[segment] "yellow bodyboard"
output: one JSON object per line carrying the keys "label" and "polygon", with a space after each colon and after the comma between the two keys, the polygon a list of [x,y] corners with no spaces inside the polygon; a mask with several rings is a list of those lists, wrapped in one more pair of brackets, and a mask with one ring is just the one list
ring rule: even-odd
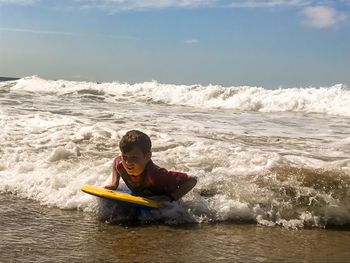
{"label": "yellow bodyboard", "polygon": [[112,190],[109,190],[101,187],[86,185],[85,185],[81,187],[81,190],[86,193],[96,196],[125,202],[140,205],[149,207],[154,208],[159,208],[159,206],[157,202],[150,200],[146,198],[135,196],[130,194]]}

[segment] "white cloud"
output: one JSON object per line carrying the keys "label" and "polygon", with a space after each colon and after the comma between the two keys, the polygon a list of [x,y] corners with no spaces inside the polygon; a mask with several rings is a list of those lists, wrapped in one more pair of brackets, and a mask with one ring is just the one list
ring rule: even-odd
{"label": "white cloud", "polygon": [[0,31],[6,32],[21,33],[37,34],[50,35],[61,35],[65,36],[82,37],[90,37],[103,38],[118,39],[139,40],[139,38],[131,36],[122,35],[104,34],[92,34],[94,35],[88,34],[79,34],[71,32],[60,31],[44,30],[33,29],[21,28],[16,28],[0,27]]}
{"label": "white cloud", "polygon": [[338,11],[331,7],[327,6],[310,6],[304,8],[301,13],[303,17],[303,22],[306,26],[314,28],[330,28],[335,27],[341,23],[345,21],[346,21],[347,17],[344,13]]}
{"label": "white cloud", "polygon": [[184,43],[189,45],[196,44],[199,42],[197,39],[187,39],[189,40],[185,40]]}
{"label": "white cloud", "polygon": [[193,8],[205,6],[210,6],[217,2],[217,0],[74,0],[80,7],[87,9],[94,9],[96,8],[106,10],[110,12],[130,10],[137,10],[160,9],[169,8],[173,7],[184,8]]}
{"label": "white cloud", "polygon": [[71,36],[74,34],[70,32],[56,31],[51,31],[39,30],[23,28],[16,28],[4,27],[0,27],[0,31],[13,32],[27,33],[36,34],[53,35],[62,35]]}
{"label": "white cloud", "polygon": [[0,0],[0,6],[5,5],[30,5],[37,1],[35,0]]}
{"label": "white cloud", "polygon": [[83,8],[89,9],[93,9],[97,8],[107,10],[111,12],[115,11],[136,10],[160,9],[167,8],[191,8],[208,7],[241,8],[261,8],[272,7],[295,6],[302,6],[309,5],[312,3],[317,2],[317,0],[73,0],[79,6]]}
{"label": "white cloud", "polygon": [[350,0],[276,0],[73,0],[71,2],[71,6],[85,9],[100,9],[112,13],[123,11],[138,10],[146,10],[172,8],[206,8],[267,8],[290,7],[302,7],[314,5],[322,5],[326,2],[329,4],[337,3],[337,1],[341,1],[346,4]]}
{"label": "white cloud", "polygon": [[73,35],[73,33],[69,32],[56,31],[52,31],[36,30],[31,29],[17,28],[12,28],[0,27],[0,31],[15,32],[25,33],[42,34],[60,35]]}
{"label": "white cloud", "polygon": [[[52,1],[57,5],[61,4],[70,8],[95,9],[101,9],[112,13],[117,11],[136,10],[165,9],[163,8],[199,8],[203,7],[230,8],[263,8],[286,7],[300,7],[314,5],[324,5],[325,3],[332,4],[337,2],[341,2],[345,4],[349,4],[350,0],[70,0],[72,1],[64,0]],[[39,3],[45,1],[39,0],[0,0],[0,5],[29,5]]]}
{"label": "white cloud", "polygon": [[227,7],[238,8],[261,8],[272,7],[293,6],[303,6],[308,5],[312,3],[312,1],[306,0],[240,0],[238,1],[232,1],[232,3],[227,5],[229,6]]}

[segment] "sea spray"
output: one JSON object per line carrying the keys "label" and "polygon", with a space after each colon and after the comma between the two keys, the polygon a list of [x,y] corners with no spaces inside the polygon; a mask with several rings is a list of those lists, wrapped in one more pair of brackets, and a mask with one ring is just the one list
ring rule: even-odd
{"label": "sea spray", "polygon": [[31,92],[61,96],[76,94],[88,99],[117,101],[127,96],[128,101],[156,104],[184,105],[193,107],[208,108],[221,108],[239,111],[278,112],[299,112],[329,114],[345,116],[350,116],[350,91],[345,85],[339,84],[329,87],[322,87],[265,89],[261,87],[240,86],[236,87],[225,87],[217,85],[202,86],[200,85],[182,85],[162,84],[155,81],[149,82],[132,84],[113,82],[100,83],[90,82],[83,82],[60,80],[45,80],[35,76],[30,76],[10,83],[4,82],[0,84],[0,88],[6,88],[12,91]]}
{"label": "sea spray", "polygon": [[[20,197],[35,200],[46,206],[64,209],[76,209],[98,213],[99,205],[97,199],[80,191],[80,185],[87,184],[102,186],[110,182],[112,159],[119,154],[118,142],[128,129],[139,129],[150,135],[153,145],[153,162],[170,170],[184,171],[198,178],[198,185],[179,202],[159,211],[137,216],[141,222],[161,221],[169,224],[219,222],[251,222],[272,226],[281,226],[289,228],[341,226],[350,224],[349,184],[350,180],[350,102],[350,91],[341,85],[325,88],[298,88],[271,90],[257,87],[239,87],[168,85],[152,82],[135,84],[79,82],[62,80],[54,81],[33,77],[28,77],[20,80],[0,83],[1,94],[0,99],[0,193],[14,193]],[[122,181],[119,187],[126,189]]]}

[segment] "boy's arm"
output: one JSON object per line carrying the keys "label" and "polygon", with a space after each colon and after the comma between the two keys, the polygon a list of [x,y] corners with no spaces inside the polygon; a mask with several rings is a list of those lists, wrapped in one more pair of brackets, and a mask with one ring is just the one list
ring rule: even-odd
{"label": "boy's arm", "polygon": [[120,177],[119,173],[116,170],[115,164],[113,161],[113,169],[112,167],[113,172],[112,179],[112,183],[108,185],[104,186],[104,188],[111,190],[116,190],[118,188]]}
{"label": "boy's arm", "polygon": [[188,179],[173,192],[170,194],[170,198],[171,198],[176,201],[185,195],[196,185],[197,181],[196,177],[188,176]]}
{"label": "boy's arm", "polygon": [[[169,201],[176,201],[185,195],[196,185],[197,181],[198,180],[194,177],[185,175],[187,177],[183,183],[179,185],[169,193],[169,191],[167,195],[165,195],[148,197],[148,198],[157,202],[161,204],[161,203]],[[169,179],[172,178],[172,180],[166,182],[167,185],[165,186],[166,188],[172,185],[176,184],[176,177],[168,177]],[[169,173],[164,168],[163,172],[167,174]]]}

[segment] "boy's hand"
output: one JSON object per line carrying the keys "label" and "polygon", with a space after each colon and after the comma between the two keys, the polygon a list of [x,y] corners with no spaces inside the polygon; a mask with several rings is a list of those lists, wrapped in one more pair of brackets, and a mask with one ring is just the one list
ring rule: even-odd
{"label": "boy's hand", "polygon": [[116,190],[117,188],[117,186],[115,185],[109,184],[111,185],[107,185],[102,188],[104,188],[110,190]]}

